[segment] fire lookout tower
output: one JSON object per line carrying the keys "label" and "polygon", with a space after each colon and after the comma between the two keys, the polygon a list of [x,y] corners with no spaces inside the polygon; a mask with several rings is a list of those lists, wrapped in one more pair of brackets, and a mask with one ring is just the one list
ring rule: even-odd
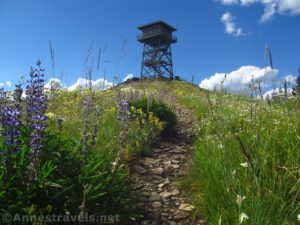
{"label": "fire lookout tower", "polygon": [[163,21],[158,21],[138,27],[138,29],[142,31],[142,34],[137,37],[138,41],[144,44],[142,65],[141,72],[141,78],[145,78],[149,77],[160,78],[164,77],[166,78],[173,79],[174,76],[173,71],[172,57],[171,48],[171,44],[176,43],[178,38],[171,34],[177,30]]}

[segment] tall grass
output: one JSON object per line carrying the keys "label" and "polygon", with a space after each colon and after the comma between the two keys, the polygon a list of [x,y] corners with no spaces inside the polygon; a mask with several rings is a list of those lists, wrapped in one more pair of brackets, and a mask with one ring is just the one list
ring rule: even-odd
{"label": "tall grass", "polygon": [[[296,224],[298,215],[300,211],[300,164],[300,125],[299,104],[296,99],[285,102],[281,101],[268,103],[230,95],[223,93],[209,93],[194,89],[194,95],[188,95],[182,91],[177,94],[183,104],[195,110],[198,118],[199,132],[196,141],[192,167],[184,187],[186,188],[197,207],[197,211],[203,213],[209,224]],[[202,102],[206,98],[206,103]]]}
{"label": "tall grass", "polygon": [[[45,92],[49,99],[47,102],[43,97],[43,103],[48,106],[47,110],[40,116],[24,113],[32,101],[12,101],[1,94],[0,109],[1,121],[0,154],[0,214],[8,213],[12,215],[16,213],[20,215],[83,215],[87,213],[93,216],[118,214],[123,225],[140,215],[136,214],[133,198],[128,194],[130,190],[128,171],[128,162],[139,154],[145,145],[150,145],[160,134],[163,128],[163,122],[150,112],[147,116],[142,110],[136,110],[125,109],[128,119],[125,130],[120,115],[119,100],[115,90],[95,91],[88,89],[84,89],[71,92],[60,90],[53,90],[49,93]],[[35,119],[42,119],[44,132],[38,135],[32,135],[32,129],[38,129],[37,125],[26,122],[32,117],[35,123]],[[32,139],[38,139],[38,154],[32,155]],[[42,84],[30,89],[33,93],[45,93]],[[117,161],[120,150],[122,154],[122,160]],[[31,163],[33,157],[35,157],[35,164]],[[31,172],[33,165],[35,174]],[[34,111],[39,107],[32,107]],[[14,139],[10,138],[14,134]],[[124,138],[120,138],[121,133]]]}

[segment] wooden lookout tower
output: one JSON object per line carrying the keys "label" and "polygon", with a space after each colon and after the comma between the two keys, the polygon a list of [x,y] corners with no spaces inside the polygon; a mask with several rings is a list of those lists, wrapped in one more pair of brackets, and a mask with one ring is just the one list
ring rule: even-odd
{"label": "wooden lookout tower", "polygon": [[172,33],[176,31],[176,29],[168,24],[162,21],[158,21],[138,27],[138,29],[142,31],[142,35],[138,35],[138,41],[144,44],[142,64],[141,73],[141,78],[145,78],[149,77],[156,78],[160,78],[164,77],[166,78],[173,79],[174,76],[173,71],[172,57],[171,48],[171,44],[176,43],[177,39]]}

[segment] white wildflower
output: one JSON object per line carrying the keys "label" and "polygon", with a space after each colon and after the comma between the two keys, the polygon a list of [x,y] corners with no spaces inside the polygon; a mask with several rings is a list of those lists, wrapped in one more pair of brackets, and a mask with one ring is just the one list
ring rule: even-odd
{"label": "white wildflower", "polygon": [[218,146],[218,149],[223,149],[224,148],[221,142]]}
{"label": "white wildflower", "polygon": [[249,163],[247,162],[243,162],[245,163],[240,163],[240,167],[241,166],[245,168],[249,167]]}
{"label": "white wildflower", "polygon": [[240,224],[244,223],[242,222],[249,219],[249,217],[246,213],[242,212],[239,217],[239,224]]}
{"label": "white wildflower", "polygon": [[300,214],[298,214],[297,218],[297,222],[298,220],[300,223]]}
{"label": "white wildflower", "polygon": [[245,196],[237,195],[236,202],[239,207],[241,207],[243,200],[247,198]]}
{"label": "white wildflower", "polygon": [[233,178],[236,174],[236,170],[233,170],[232,173]]}

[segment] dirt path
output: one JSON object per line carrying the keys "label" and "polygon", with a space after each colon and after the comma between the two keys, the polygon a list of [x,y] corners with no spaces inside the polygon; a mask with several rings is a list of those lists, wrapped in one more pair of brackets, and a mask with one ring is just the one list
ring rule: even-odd
{"label": "dirt path", "polygon": [[189,203],[188,199],[184,198],[178,189],[178,184],[180,180],[186,172],[188,165],[188,159],[190,158],[193,148],[191,143],[194,137],[194,127],[192,121],[192,114],[188,111],[178,107],[177,111],[178,125],[177,124],[178,136],[159,141],[152,151],[153,151],[151,157],[141,157],[130,164],[131,171],[132,194],[138,198],[137,209],[144,215],[144,219],[135,224],[152,225],[170,225],[205,224],[205,221],[198,220],[192,222],[191,218],[194,207]]}

